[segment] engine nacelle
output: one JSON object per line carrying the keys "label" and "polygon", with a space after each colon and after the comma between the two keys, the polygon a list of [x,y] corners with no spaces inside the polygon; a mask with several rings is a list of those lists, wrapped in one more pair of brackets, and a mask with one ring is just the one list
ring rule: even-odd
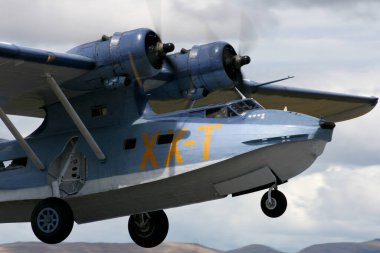
{"label": "engine nacelle", "polygon": [[225,42],[215,42],[209,44],[192,46],[191,50],[183,50],[179,53],[167,56],[175,68],[167,67],[175,73],[175,78],[162,86],[149,92],[151,99],[159,99],[188,98],[195,100],[204,97],[210,92],[220,89],[232,88],[241,77],[240,67],[250,62],[249,56],[239,56],[231,45]]}
{"label": "engine nacelle", "polygon": [[[151,77],[157,74],[163,66],[164,57],[166,52],[169,52],[167,44],[163,44],[156,33],[149,29],[142,28],[120,33],[118,32],[114,33],[112,37],[103,36],[101,40],[88,43],[81,45],[70,50],[69,53],[85,56],[95,60],[97,69],[100,69],[96,72],[103,79],[112,78],[118,76],[126,76],[130,81],[138,78],[142,79]],[[174,46],[170,44],[173,48],[170,50],[174,50]]]}
{"label": "engine nacelle", "polygon": [[192,48],[188,53],[189,82],[192,82],[194,88],[204,88],[209,91],[213,91],[218,89],[232,87],[234,82],[236,79],[226,67],[226,55],[236,55],[236,53],[232,46],[223,42],[214,42],[206,45],[194,46]]}

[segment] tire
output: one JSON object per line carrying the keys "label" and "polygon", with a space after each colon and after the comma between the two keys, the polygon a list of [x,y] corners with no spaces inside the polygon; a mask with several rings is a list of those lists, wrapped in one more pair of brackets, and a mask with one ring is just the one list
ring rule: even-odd
{"label": "tire", "polygon": [[[129,219],[128,226],[129,232],[132,239],[135,243],[141,247],[146,248],[150,248],[155,247],[162,243],[165,239],[167,235],[169,228],[168,218],[163,210],[151,212],[141,214],[131,215]],[[146,224],[141,225],[143,218]],[[138,225],[140,222],[140,226]]]}
{"label": "tire", "polygon": [[264,194],[261,200],[261,208],[264,213],[265,214],[269,217],[274,218],[280,217],[286,210],[287,206],[287,201],[285,195],[281,192],[277,190],[272,190],[271,195],[271,197],[273,201],[271,204],[269,201],[269,193],[267,192]]}
{"label": "tire", "polygon": [[64,200],[57,198],[48,198],[39,202],[34,209],[32,213],[31,219],[31,223],[32,229],[36,237],[43,242],[49,244],[56,244],[61,242],[67,238],[71,232],[73,226],[74,220],[73,213],[70,207]]}

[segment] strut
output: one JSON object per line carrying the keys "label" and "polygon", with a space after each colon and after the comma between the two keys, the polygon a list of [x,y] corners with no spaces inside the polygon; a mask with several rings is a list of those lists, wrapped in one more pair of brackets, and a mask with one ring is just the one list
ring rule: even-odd
{"label": "strut", "polygon": [[22,136],[18,130],[14,125],[9,118],[5,113],[1,107],[0,108],[0,117],[3,122],[19,144],[26,154],[27,156],[39,170],[43,170],[45,167],[39,158],[34,152],[32,149]]}
{"label": "strut", "polygon": [[61,89],[56,81],[53,76],[48,73],[46,75],[47,80],[51,87],[51,88],[56,95],[59,100],[62,104],[64,108],[84,138],[96,156],[99,160],[104,160],[107,158],[106,157],[96,142],[91,134],[82,121],[79,116],[74,109]]}

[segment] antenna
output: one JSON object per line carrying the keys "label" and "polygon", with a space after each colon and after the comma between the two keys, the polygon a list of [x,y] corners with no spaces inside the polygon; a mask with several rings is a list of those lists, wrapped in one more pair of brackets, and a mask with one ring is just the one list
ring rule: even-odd
{"label": "antenna", "polygon": [[242,99],[246,99],[246,98],[240,90],[235,86],[234,89],[235,87],[235,89],[241,97]]}

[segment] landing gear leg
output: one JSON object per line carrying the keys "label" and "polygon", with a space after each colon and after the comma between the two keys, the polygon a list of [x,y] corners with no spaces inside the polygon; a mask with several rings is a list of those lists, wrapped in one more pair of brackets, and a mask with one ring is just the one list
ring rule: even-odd
{"label": "landing gear leg", "polygon": [[129,217],[128,227],[130,235],[133,241],[138,245],[145,248],[151,248],[159,245],[165,239],[168,232],[169,226],[168,220],[166,215],[164,211],[160,210],[158,211],[150,212],[132,215]]}
{"label": "landing gear leg", "polygon": [[45,243],[52,244],[56,244],[61,242],[66,239],[71,232],[73,226],[74,220],[73,213],[70,207],[64,200],[57,198],[48,198],[39,202],[32,212],[31,221],[32,230],[38,239]]}
{"label": "landing gear leg", "polygon": [[261,206],[262,210],[268,217],[275,218],[279,217],[286,211],[287,205],[287,201],[285,195],[277,189],[277,184],[275,184],[275,185],[270,188],[269,188],[268,192],[264,194],[261,200]]}

